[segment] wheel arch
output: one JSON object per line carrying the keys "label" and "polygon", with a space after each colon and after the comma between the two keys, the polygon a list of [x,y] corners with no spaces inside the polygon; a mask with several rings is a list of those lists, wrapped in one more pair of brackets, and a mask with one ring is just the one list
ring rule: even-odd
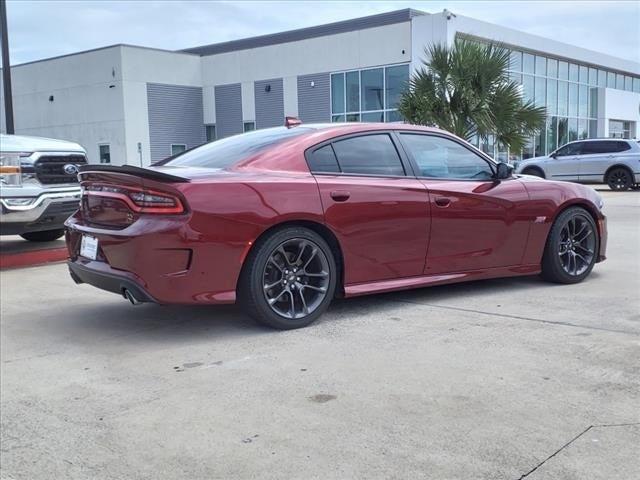
{"label": "wheel arch", "polygon": [[613,165],[609,167],[608,167],[603,177],[603,183],[608,183],[608,177],[611,172],[616,169],[620,168],[626,170],[629,174],[631,178],[631,183],[633,184],[635,180],[635,178],[634,174],[632,170],[628,165],[621,163],[617,163]]}
{"label": "wheel arch", "polygon": [[236,284],[236,291],[237,291],[246,267],[247,261],[251,254],[262,242],[266,238],[275,231],[290,227],[303,227],[313,231],[322,237],[327,243],[331,249],[337,264],[337,271],[338,275],[336,289],[336,296],[344,296],[344,258],[341,245],[333,231],[324,224],[310,220],[288,220],[271,226],[262,232],[255,240],[247,251],[243,259],[241,271]]}
{"label": "wheel arch", "polygon": [[524,167],[521,173],[525,175],[528,174],[524,172],[534,170],[538,170],[541,174],[541,178],[545,178],[546,180],[546,173],[543,168],[538,165],[534,164],[535,165],[528,165]]}
{"label": "wheel arch", "polygon": [[575,207],[581,207],[589,213],[595,223],[599,241],[601,242],[603,233],[601,230],[601,225],[599,221],[602,217],[602,215],[596,206],[587,200],[585,199],[575,199],[565,203],[558,208],[554,215],[549,228],[545,242],[545,246],[547,245],[552,228],[551,228],[561,214],[570,208]]}

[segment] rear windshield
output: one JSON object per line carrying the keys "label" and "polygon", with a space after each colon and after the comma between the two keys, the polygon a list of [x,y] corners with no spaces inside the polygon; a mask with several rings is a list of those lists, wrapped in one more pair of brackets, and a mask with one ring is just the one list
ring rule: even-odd
{"label": "rear windshield", "polygon": [[280,127],[254,131],[226,138],[202,145],[156,163],[156,165],[189,166],[211,168],[225,168],[235,164],[287,139],[310,132],[314,129],[297,126],[293,128]]}

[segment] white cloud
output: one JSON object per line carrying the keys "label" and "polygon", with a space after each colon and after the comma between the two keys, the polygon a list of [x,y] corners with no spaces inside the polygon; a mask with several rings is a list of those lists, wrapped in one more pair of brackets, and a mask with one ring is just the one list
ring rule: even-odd
{"label": "white cloud", "polygon": [[640,61],[640,2],[521,1],[496,1],[490,2],[472,1],[408,1],[342,2],[330,1],[300,2],[238,1],[234,2],[194,1],[95,1],[47,1],[9,0],[8,6],[11,58],[13,64],[119,43],[127,43],[172,50],[294,29],[409,7],[430,12],[437,12],[447,8],[453,12],[632,60]]}

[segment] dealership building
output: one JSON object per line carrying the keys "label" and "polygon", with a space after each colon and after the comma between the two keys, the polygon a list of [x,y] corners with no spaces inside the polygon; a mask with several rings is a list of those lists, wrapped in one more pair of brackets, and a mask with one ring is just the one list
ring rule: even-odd
{"label": "dealership building", "polygon": [[16,133],[72,140],[84,145],[91,163],[146,165],[199,144],[250,130],[282,125],[286,115],[299,117],[303,122],[380,121],[400,121],[396,105],[412,71],[421,67],[427,45],[435,43],[452,44],[456,38],[499,42],[511,51],[510,76],[522,85],[524,96],[547,109],[546,129],[531,139],[522,152],[507,152],[495,146],[489,137],[478,146],[500,160],[544,154],[573,139],[595,137],[637,137],[640,120],[640,63],[447,12],[432,14],[406,9],[291,31],[173,51],[126,45],[118,45],[12,66],[12,78]]}

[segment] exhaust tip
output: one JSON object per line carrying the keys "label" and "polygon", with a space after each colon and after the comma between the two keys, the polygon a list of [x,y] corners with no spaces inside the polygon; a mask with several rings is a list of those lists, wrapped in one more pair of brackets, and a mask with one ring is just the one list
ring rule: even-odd
{"label": "exhaust tip", "polygon": [[142,302],[135,298],[135,296],[127,289],[123,289],[123,296],[128,300],[129,300],[132,305],[138,305]]}

